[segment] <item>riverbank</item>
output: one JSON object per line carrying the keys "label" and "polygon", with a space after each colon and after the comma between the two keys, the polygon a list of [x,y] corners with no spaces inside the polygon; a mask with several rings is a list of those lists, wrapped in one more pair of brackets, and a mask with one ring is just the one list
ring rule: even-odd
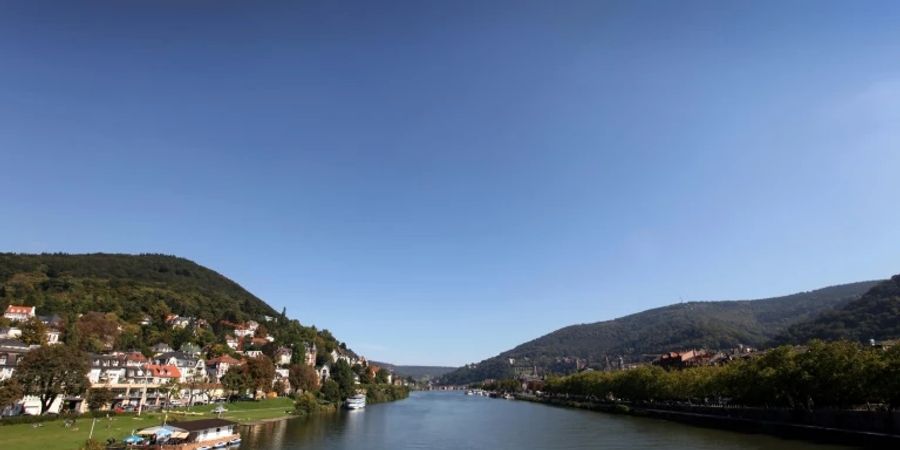
{"label": "riverbank", "polygon": [[518,394],[515,399],[563,407],[583,409],[612,414],[624,414],[639,417],[662,419],[696,426],[742,432],[767,434],[790,439],[801,439],[820,443],[841,444],[879,448],[900,448],[900,435],[892,430],[900,430],[900,414],[869,411],[824,411],[812,412],[751,408],[731,408],[696,406],[638,405],[607,402],[596,402],[561,398],[541,397],[525,394]]}
{"label": "riverbank", "polygon": [[[125,415],[97,418],[96,423],[89,417],[77,418],[75,423],[67,427],[64,420],[45,421],[39,424],[20,424],[0,426],[0,448],[20,450],[78,450],[89,437],[92,424],[94,424],[93,439],[104,443],[108,438],[120,439],[130,434],[133,430],[161,424],[167,415],[169,420],[191,420],[216,417],[212,410],[219,405],[203,405],[181,410],[173,410],[166,413],[150,413],[139,416]],[[289,398],[278,398],[256,401],[246,401],[220,404],[229,410],[220,417],[237,422],[241,425],[249,426],[271,420],[281,420],[292,417],[293,400]]]}

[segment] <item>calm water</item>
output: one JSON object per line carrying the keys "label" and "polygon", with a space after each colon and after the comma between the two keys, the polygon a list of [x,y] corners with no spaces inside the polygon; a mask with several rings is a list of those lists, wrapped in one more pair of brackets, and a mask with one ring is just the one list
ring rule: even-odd
{"label": "calm water", "polygon": [[616,449],[824,449],[839,448],[765,436],[713,430],[672,423],[661,420],[637,418],[546,406],[527,402],[493,399],[448,392],[415,392],[406,400],[385,404],[372,405],[361,411],[348,412],[305,420],[290,420],[242,430],[244,440],[240,450],[315,449],[330,450],[361,449],[372,450],[423,449],[445,450],[468,449]]}

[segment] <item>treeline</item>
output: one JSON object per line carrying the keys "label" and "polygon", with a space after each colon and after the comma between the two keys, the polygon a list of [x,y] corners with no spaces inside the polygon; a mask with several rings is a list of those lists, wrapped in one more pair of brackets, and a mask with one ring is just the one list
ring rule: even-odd
{"label": "treeline", "polygon": [[587,372],[548,380],[543,390],[552,395],[567,395],[600,401],[641,403],[646,402],[670,402],[719,403],[735,406],[805,409],[837,408],[848,409],[865,405],[893,410],[900,407],[900,347],[894,346],[887,350],[846,341],[829,342],[814,341],[806,346],[780,346],[756,357],[735,361],[723,366],[700,367],[668,371],[655,366],[642,366],[631,370],[614,372]]}

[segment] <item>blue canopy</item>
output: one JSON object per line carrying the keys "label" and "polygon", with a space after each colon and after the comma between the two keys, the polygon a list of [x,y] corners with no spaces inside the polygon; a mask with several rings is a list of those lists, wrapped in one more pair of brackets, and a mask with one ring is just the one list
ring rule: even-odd
{"label": "blue canopy", "polygon": [[123,442],[131,444],[132,443],[137,443],[142,441],[145,439],[142,437],[134,434],[127,437],[123,440]]}

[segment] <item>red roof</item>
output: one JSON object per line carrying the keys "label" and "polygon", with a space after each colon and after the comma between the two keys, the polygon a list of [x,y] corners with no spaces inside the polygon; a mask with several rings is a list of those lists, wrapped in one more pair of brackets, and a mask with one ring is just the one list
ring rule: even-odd
{"label": "red roof", "polygon": [[222,363],[232,366],[243,364],[243,361],[238,360],[226,354],[219,357],[207,360],[206,363],[209,366],[213,366]]}
{"label": "red roof", "polygon": [[147,361],[147,359],[142,353],[138,352],[131,352],[126,355],[126,359],[130,361],[135,361],[142,362]]}
{"label": "red roof", "polygon": [[33,306],[8,305],[6,312],[8,314],[19,314],[34,315],[35,307]]}
{"label": "red roof", "polygon": [[181,376],[179,369],[173,365],[160,365],[148,364],[145,369],[150,372],[153,377],[160,378],[180,378]]}

